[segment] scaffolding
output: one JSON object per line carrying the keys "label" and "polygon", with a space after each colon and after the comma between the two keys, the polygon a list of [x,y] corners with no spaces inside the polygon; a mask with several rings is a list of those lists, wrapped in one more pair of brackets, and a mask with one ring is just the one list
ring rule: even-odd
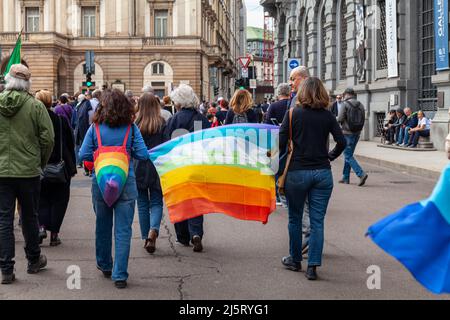
{"label": "scaffolding", "polygon": [[264,15],[264,35],[263,50],[264,72],[264,82],[273,87],[274,85],[274,19],[270,16],[269,12],[266,11]]}

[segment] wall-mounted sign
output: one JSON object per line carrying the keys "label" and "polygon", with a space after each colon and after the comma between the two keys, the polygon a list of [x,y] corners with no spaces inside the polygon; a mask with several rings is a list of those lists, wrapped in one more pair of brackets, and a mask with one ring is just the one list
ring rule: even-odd
{"label": "wall-mounted sign", "polygon": [[434,0],[434,25],[435,39],[436,69],[437,71],[449,69],[449,42],[448,27],[449,21],[448,4],[448,0]]}
{"label": "wall-mounted sign", "polygon": [[386,0],[386,19],[387,47],[388,69],[388,78],[394,78],[399,76],[398,71],[398,47],[397,24],[397,0]]}

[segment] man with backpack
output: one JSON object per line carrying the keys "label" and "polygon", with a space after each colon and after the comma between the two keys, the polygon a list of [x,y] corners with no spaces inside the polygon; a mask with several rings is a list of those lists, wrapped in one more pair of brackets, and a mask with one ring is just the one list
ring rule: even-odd
{"label": "man with backpack", "polygon": [[364,172],[364,171],[354,157],[354,153],[362,131],[365,124],[365,109],[361,102],[356,99],[356,95],[353,89],[349,88],[344,91],[344,102],[338,116],[338,121],[341,125],[347,142],[347,146],[344,152],[345,162],[343,173],[343,179],[338,183],[346,184],[350,183],[351,168],[360,179],[359,185],[360,187],[364,186],[368,178],[368,174]]}

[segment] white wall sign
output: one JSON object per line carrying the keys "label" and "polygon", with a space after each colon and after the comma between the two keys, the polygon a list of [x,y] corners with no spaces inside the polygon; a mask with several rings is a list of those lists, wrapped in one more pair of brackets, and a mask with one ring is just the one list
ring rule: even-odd
{"label": "white wall sign", "polygon": [[386,0],[386,20],[387,46],[388,68],[388,78],[398,77],[398,46],[397,39],[398,41],[397,32],[397,0]]}

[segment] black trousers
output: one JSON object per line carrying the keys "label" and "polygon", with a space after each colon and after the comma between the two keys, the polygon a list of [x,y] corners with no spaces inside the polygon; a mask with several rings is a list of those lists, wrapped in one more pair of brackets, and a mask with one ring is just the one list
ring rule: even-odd
{"label": "black trousers", "polygon": [[39,224],[52,233],[59,233],[67,210],[70,198],[70,188],[71,180],[64,184],[58,183],[54,183],[42,182],[39,206]]}
{"label": "black trousers", "polygon": [[198,216],[200,217],[193,218],[179,223],[175,223],[175,229],[177,236],[178,241],[184,244],[189,244],[193,237],[197,235],[203,238],[204,233],[203,228],[204,216]]}
{"label": "black trousers", "polygon": [[41,252],[39,241],[38,212],[40,188],[40,177],[34,178],[0,178],[0,267],[3,274],[10,274],[14,272],[15,245],[14,228],[14,220],[15,206],[16,198],[21,205],[22,231],[25,241],[25,252],[27,260],[31,263],[36,263],[39,259]]}

